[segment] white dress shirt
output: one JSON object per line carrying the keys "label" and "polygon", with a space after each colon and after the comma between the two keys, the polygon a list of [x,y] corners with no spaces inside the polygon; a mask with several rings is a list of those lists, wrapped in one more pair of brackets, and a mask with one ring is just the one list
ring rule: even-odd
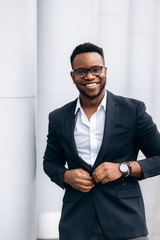
{"label": "white dress shirt", "polygon": [[96,112],[91,116],[90,120],[89,121],[80,103],[80,99],[78,97],[76,108],[75,110],[76,120],[74,132],[74,136],[78,153],[80,157],[90,165],[93,166],[96,159],[102,143],[104,128],[105,118],[107,93],[105,90],[105,94]]}

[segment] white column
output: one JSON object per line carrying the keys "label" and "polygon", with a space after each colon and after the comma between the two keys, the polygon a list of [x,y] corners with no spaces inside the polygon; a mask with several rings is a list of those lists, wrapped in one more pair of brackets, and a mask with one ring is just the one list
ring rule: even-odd
{"label": "white column", "polygon": [[92,0],[83,0],[79,1],[71,0],[39,0],[38,3],[38,110],[37,114],[38,126],[38,134],[37,138],[38,156],[37,186],[38,216],[38,238],[58,238],[58,231],[55,231],[58,227],[59,214],[61,210],[63,190],[50,181],[43,171],[42,161],[46,144],[46,137],[48,129],[48,116],[49,112],[76,98],[78,93],[73,84],[70,75],[71,68],[70,65],[70,56],[74,47],[79,44],[88,41],[96,43],[97,39],[98,7],[98,1]]}
{"label": "white column", "polygon": [[36,236],[35,219],[36,221],[35,206],[35,112],[36,90],[36,9],[36,1],[30,0],[0,0],[0,7],[0,64],[1,68],[0,75],[0,146],[1,151],[0,184],[1,193],[0,215],[0,239],[11,240],[35,240]]}
{"label": "white column", "polygon": [[[130,41],[131,45],[130,52],[130,77],[129,75],[130,83],[130,93],[131,97],[137,98],[143,100],[146,104],[147,110],[152,116],[157,125],[160,126],[160,109],[158,105],[160,101],[160,83],[159,79],[160,75],[159,67],[160,53],[160,31],[159,27],[160,21],[160,2],[156,0],[132,0],[130,6],[131,22]],[[160,191],[159,193],[160,176],[156,176],[158,177],[151,178],[141,182],[142,190],[144,198],[146,210],[146,214],[149,232],[149,238],[154,240],[159,239],[160,234],[160,230],[159,226],[160,222]]]}
{"label": "white column", "polygon": [[99,30],[98,39],[100,43],[104,50],[106,62],[106,65],[108,69],[107,85],[107,89],[118,95],[126,95],[126,91],[128,83],[127,75],[128,73],[127,68],[128,70],[128,59],[129,37],[128,39],[129,33],[129,0],[101,0],[99,8]]}
{"label": "white column", "polygon": [[154,118],[160,130],[160,109],[159,105],[160,99],[160,61],[160,23],[160,1],[156,0],[155,5],[155,13],[154,20],[155,18],[154,29],[154,34],[153,49],[154,67],[152,73],[153,71],[152,84],[152,111],[154,115]]}
{"label": "white column", "polygon": [[130,8],[131,20],[131,43],[130,66],[130,89],[131,95],[135,97],[143,100],[146,104],[150,113],[154,113],[152,110],[153,104],[154,99],[155,101],[155,84],[157,81],[156,56],[158,48],[157,35],[157,30],[159,29],[158,18],[159,13],[157,10],[157,5],[158,1],[154,0],[142,0],[140,1],[136,0],[131,2]]}

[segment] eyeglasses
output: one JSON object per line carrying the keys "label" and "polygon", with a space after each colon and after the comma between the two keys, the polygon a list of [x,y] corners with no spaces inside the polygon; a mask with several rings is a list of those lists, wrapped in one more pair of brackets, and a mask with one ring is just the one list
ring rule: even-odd
{"label": "eyeglasses", "polygon": [[99,76],[101,74],[102,70],[105,66],[94,66],[88,69],[84,68],[79,68],[74,70],[74,71],[78,77],[83,78],[87,76],[88,72],[88,71],[94,76]]}

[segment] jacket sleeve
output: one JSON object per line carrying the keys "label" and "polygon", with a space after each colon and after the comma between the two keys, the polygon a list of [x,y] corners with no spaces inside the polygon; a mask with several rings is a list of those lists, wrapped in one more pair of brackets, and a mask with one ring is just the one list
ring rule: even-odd
{"label": "jacket sleeve", "polygon": [[44,156],[43,167],[46,174],[50,177],[51,181],[55,182],[58,185],[62,188],[64,188],[63,179],[63,175],[67,168],[65,168],[66,160],[64,151],[62,147],[59,143],[56,135],[55,128],[53,121],[53,117],[51,113],[49,115],[49,125],[47,139],[47,144]]}
{"label": "jacket sleeve", "polygon": [[141,151],[142,151],[146,158],[139,161],[139,163],[141,167],[143,175],[142,179],[143,179],[155,176],[160,174],[160,134],[157,129],[157,128],[150,115],[146,113],[146,108],[143,102],[140,102],[140,103],[137,110],[137,119],[136,126],[135,143]]}

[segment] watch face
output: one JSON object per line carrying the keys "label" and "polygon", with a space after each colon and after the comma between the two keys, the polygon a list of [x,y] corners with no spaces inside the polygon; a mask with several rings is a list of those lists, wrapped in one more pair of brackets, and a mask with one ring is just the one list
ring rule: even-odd
{"label": "watch face", "polygon": [[120,170],[122,173],[126,173],[128,170],[128,166],[125,164],[121,164],[120,166]]}

